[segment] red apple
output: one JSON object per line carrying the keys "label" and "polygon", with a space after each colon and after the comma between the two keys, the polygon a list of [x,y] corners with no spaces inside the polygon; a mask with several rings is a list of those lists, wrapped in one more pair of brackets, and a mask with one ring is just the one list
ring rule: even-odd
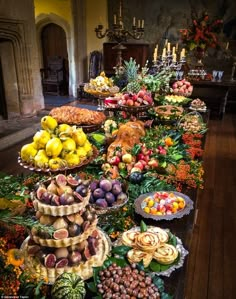
{"label": "red apple", "polygon": [[121,161],[119,157],[117,156],[113,156],[110,160],[109,162],[113,165],[118,165],[120,162]]}
{"label": "red apple", "polygon": [[140,168],[142,172],[143,168],[144,170],[144,165],[139,161],[134,164],[134,168]]}

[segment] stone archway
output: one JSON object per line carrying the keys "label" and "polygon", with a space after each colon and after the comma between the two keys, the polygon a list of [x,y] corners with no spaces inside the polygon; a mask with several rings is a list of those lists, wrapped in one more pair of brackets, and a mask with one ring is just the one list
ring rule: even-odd
{"label": "stone archway", "polygon": [[2,58],[2,68],[4,80],[4,88],[6,93],[7,111],[7,118],[11,118],[19,116],[30,116],[36,114],[36,106],[34,102],[34,85],[32,73],[32,69],[31,54],[28,45],[29,42],[25,22],[17,20],[3,19],[0,18],[0,37],[1,41],[0,54]]}
{"label": "stone archway", "polygon": [[40,37],[41,39],[41,33],[44,27],[49,24],[53,23],[61,27],[65,31],[66,37],[68,55],[69,73],[69,95],[76,96],[74,85],[75,83],[73,77],[73,73],[75,73],[75,66],[73,54],[73,40],[71,37],[71,29],[69,24],[63,19],[57,15],[52,13],[48,14],[40,14],[36,19],[36,35],[38,47],[40,55],[40,64],[42,68],[43,66],[42,47]]}

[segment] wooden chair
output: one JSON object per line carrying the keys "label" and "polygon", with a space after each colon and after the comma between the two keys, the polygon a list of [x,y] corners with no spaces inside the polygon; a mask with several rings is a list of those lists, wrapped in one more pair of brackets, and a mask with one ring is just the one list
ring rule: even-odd
{"label": "wooden chair", "polygon": [[66,85],[66,78],[64,64],[64,60],[63,58],[58,56],[53,56],[55,57],[48,57],[48,64],[47,68],[44,68],[40,70],[41,74],[41,80],[44,94],[59,95],[60,95],[65,93]]}

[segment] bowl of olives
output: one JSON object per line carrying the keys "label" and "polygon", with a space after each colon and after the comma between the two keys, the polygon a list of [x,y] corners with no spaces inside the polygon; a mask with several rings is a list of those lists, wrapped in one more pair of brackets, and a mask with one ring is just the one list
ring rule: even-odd
{"label": "bowl of olives", "polygon": [[107,214],[116,211],[125,205],[128,201],[127,186],[119,180],[115,180],[105,178],[97,179],[90,182],[90,188],[91,192],[89,202],[93,206],[95,210],[98,215]]}

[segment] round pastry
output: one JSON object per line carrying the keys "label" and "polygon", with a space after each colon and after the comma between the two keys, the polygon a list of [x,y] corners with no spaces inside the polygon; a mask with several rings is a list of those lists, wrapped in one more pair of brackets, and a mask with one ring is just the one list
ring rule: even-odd
{"label": "round pastry", "polygon": [[160,241],[157,234],[154,233],[149,231],[147,231],[145,232],[139,233],[135,239],[135,247],[146,252],[150,252],[153,253],[157,248],[160,244]]}
{"label": "round pastry", "polygon": [[137,236],[140,233],[137,231],[127,231],[123,233],[121,239],[122,239],[122,243],[127,246],[133,247],[135,244],[135,240]]}
{"label": "round pastry", "polygon": [[134,263],[140,263],[138,262],[143,261],[143,263],[144,267],[148,267],[150,263],[153,258],[153,254],[151,253],[145,252],[137,249],[133,249],[128,251],[127,256],[128,259],[131,264]]}
{"label": "round pastry", "polygon": [[205,102],[201,100],[198,98],[194,99],[191,103],[190,108],[194,110],[206,110],[206,106]]}
{"label": "round pastry", "polygon": [[169,237],[168,233],[164,230],[159,227],[151,227],[147,230],[156,234],[157,234],[160,241],[160,243],[166,243],[168,241]]}
{"label": "round pastry", "polygon": [[159,263],[167,265],[173,263],[178,256],[178,250],[172,245],[168,244],[164,243],[166,244],[161,244],[154,253],[153,256],[153,258],[159,262]]}
{"label": "round pastry", "polygon": [[156,113],[159,118],[167,120],[180,117],[183,113],[183,111],[184,111],[182,107],[178,107],[173,105],[165,105],[161,106],[158,106],[154,108],[154,109]]}

